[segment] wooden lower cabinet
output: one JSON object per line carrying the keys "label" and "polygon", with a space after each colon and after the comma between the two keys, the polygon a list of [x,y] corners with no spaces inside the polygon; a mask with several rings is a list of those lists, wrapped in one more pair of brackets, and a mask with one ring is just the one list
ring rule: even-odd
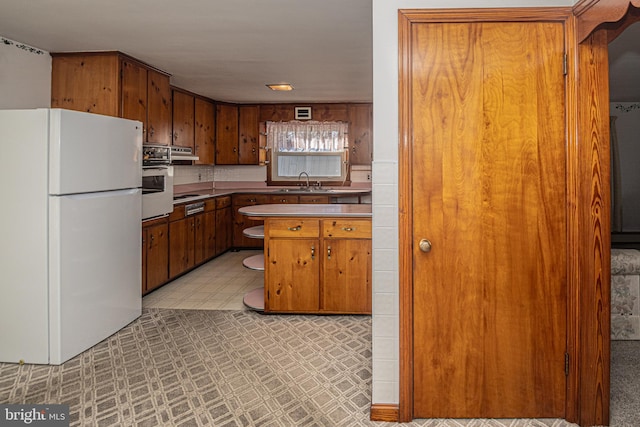
{"label": "wooden lower cabinet", "polygon": [[215,243],[215,256],[222,254],[232,247],[233,241],[233,214],[231,202],[231,196],[223,196],[215,199],[215,225],[216,234]]}
{"label": "wooden lower cabinet", "polygon": [[371,314],[371,219],[268,218],[265,222],[265,249],[266,253],[265,282],[265,312],[326,313],[340,313]]}
{"label": "wooden lower cabinet", "polygon": [[169,260],[169,243],[168,222],[165,220],[161,222],[154,222],[147,225],[143,225],[142,232],[142,294],[145,294],[155,289],[165,283],[169,280],[168,268]]}
{"label": "wooden lower cabinet", "polygon": [[320,270],[320,261],[317,256],[320,247],[318,238],[312,239],[296,238],[292,239],[271,239],[268,247],[269,257],[268,274],[265,279],[269,311],[274,312],[314,312],[319,310]]}
{"label": "wooden lower cabinet", "polygon": [[237,211],[242,207],[258,205],[271,203],[269,194],[249,194],[243,193],[233,195],[233,247],[246,249],[251,248],[260,248],[263,244],[262,240],[246,237],[243,233],[244,229],[255,226],[262,225],[264,221],[249,219]]}
{"label": "wooden lower cabinet", "polygon": [[185,215],[185,205],[179,205],[175,207],[173,212],[169,217],[169,278],[174,278],[187,271],[209,260],[219,254],[217,247],[218,235],[224,241],[225,230],[218,230],[216,203],[217,199],[205,200],[205,208],[204,212],[189,216]]}
{"label": "wooden lower cabinet", "polygon": [[325,239],[323,251],[327,254],[323,267],[322,309],[329,312],[371,313],[371,275],[372,243],[370,239]]}
{"label": "wooden lower cabinet", "polygon": [[173,278],[192,268],[195,264],[195,244],[196,240],[195,231],[195,224],[196,222],[195,217],[187,217],[170,223],[169,227],[170,245],[169,272],[170,278]]}

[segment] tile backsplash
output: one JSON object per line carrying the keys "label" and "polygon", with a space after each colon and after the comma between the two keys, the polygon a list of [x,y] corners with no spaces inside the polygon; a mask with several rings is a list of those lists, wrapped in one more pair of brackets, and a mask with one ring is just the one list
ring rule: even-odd
{"label": "tile backsplash", "polygon": [[214,166],[208,165],[191,165],[189,166],[174,166],[174,185],[180,185],[197,183],[212,182],[214,181]]}

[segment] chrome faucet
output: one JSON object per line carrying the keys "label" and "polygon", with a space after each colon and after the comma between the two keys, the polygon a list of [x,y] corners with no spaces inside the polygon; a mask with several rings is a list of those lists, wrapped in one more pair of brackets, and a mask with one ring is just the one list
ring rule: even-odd
{"label": "chrome faucet", "polygon": [[309,180],[309,176],[307,172],[304,171],[300,173],[298,177],[298,180],[299,182],[303,174],[306,175],[306,189],[308,190],[310,187]]}

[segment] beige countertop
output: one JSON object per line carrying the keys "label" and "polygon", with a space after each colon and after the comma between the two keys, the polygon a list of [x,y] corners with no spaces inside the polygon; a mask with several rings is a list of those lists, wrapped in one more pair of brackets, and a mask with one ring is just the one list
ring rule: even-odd
{"label": "beige countertop", "polygon": [[320,190],[307,191],[302,189],[294,188],[268,188],[262,187],[260,188],[232,188],[214,189],[190,191],[178,192],[174,193],[174,204],[189,202],[215,197],[227,195],[247,193],[254,194],[269,194],[280,195],[284,194],[301,195],[323,195],[332,196],[359,195],[370,194],[371,188],[337,188],[333,189],[329,188]]}
{"label": "beige countertop", "polygon": [[271,204],[267,205],[260,205],[248,206],[240,208],[238,212],[246,216],[255,218],[278,217],[318,217],[322,218],[343,217],[365,217],[370,218],[372,215],[372,206],[369,204]]}

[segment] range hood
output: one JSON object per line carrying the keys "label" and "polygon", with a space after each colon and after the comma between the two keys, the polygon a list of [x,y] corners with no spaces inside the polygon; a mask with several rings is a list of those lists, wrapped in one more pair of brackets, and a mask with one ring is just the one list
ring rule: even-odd
{"label": "range hood", "polygon": [[172,163],[175,161],[195,161],[199,160],[199,157],[193,154],[191,147],[171,146],[171,151],[170,158]]}

